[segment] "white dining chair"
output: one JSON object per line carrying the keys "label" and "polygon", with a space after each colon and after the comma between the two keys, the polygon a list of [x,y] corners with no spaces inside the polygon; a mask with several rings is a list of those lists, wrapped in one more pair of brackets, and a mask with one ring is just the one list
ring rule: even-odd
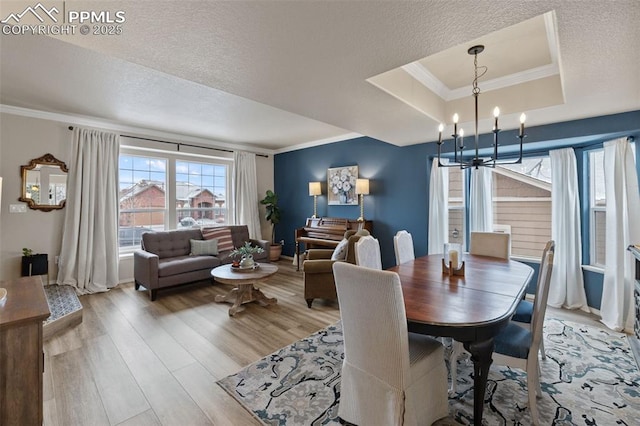
{"label": "white dining chair", "polygon": [[396,233],[393,239],[395,256],[396,258],[396,264],[399,265],[415,259],[413,240],[411,234],[405,230],[401,230]]}
{"label": "white dining chair", "polygon": [[553,261],[555,245],[553,241],[549,241],[546,246],[540,268],[534,303],[531,331],[519,326],[512,321],[494,339],[494,349],[493,360],[495,364],[525,370],[527,374],[527,386],[529,407],[533,424],[537,426],[539,421],[536,396],[541,396],[540,377],[540,370],[538,354],[543,335],[544,319],[546,311],[550,280],[553,267]]}
{"label": "white dining chair", "polygon": [[355,249],[356,265],[379,270],[382,269],[380,245],[378,240],[371,236],[365,236],[358,240],[355,245]]}
{"label": "white dining chair", "polygon": [[400,278],[395,272],[364,268],[343,262],[337,262],[333,264],[344,338],[344,355],[338,416],[344,421],[359,425],[430,425],[437,420],[448,415],[447,376],[443,346],[437,341],[429,337],[408,332],[406,314]]}

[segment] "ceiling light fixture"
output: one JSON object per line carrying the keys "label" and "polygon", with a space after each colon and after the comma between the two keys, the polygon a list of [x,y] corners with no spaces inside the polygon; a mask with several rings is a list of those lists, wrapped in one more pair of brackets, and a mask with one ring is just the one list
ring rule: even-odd
{"label": "ceiling light fixture", "polygon": [[[500,130],[498,127],[498,119],[500,112],[499,108],[495,107],[493,112],[494,120],[493,135],[494,133],[493,152],[491,158],[481,158],[479,154],[478,109],[478,98],[480,94],[480,90],[478,86],[478,79],[484,75],[487,71],[487,66],[478,67],[477,57],[484,49],[484,45],[477,45],[468,49],[468,54],[474,55],[474,76],[472,94],[474,98],[475,106],[475,156],[471,159],[465,161],[463,157],[464,145],[464,131],[462,128],[458,130],[458,123],[459,117],[457,113],[453,115],[454,130],[452,136],[454,144],[454,155],[453,162],[449,162],[445,164],[441,163],[441,159],[442,133],[444,129],[444,125],[440,123],[439,127],[438,152],[438,165],[441,167],[459,167],[463,169],[469,168],[488,167],[492,168],[499,164],[516,164],[521,163],[523,150],[524,126],[526,117],[524,113],[520,116],[520,127],[518,137],[520,140],[520,152],[517,160],[506,161],[499,158],[498,151],[498,134]],[[478,69],[482,69],[482,73],[478,75]]]}

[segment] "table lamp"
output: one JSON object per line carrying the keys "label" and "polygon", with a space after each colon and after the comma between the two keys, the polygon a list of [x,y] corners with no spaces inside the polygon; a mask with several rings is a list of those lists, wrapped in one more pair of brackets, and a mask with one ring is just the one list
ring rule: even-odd
{"label": "table lamp", "polygon": [[360,217],[356,220],[360,221],[364,221],[364,196],[369,194],[369,179],[356,179],[356,192],[360,197]]}
{"label": "table lamp", "polygon": [[312,218],[316,218],[317,216],[317,196],[322,194],[321,189],[321,183],[319,182],[309,182],[309,196],[313,196],[314,198],[314,213],[312,217]]}

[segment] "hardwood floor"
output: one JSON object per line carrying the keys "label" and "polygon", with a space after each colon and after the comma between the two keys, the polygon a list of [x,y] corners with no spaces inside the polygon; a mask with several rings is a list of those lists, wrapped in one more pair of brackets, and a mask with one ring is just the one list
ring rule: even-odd
{"label": "hardwood floor", "polygon": [[[214,302],[215,295],[226,293],[232,287],[220,284],[201,283],[159,293],[157,301],[151,302],[146,291],[136,291],[132,283],[120,286],[108,292],[80,297],[83,308],[83,323],[45,342],[44,415],[46,426],[105,425],[260,425],[257,421],[220,387],[215,382],[250,363],[339,320],[338,303],[316,300],[309,310],[303,297],[302,271],[297,271],[289,258],[278,262],[279,272],[260,286],[266,295],[278,299],[278,304],[266,307],[253,303],[245,305],[245,310],[234,317],[228,317],[229,304]],[[595,325],[594,317],[550,308],[547,314]]]}

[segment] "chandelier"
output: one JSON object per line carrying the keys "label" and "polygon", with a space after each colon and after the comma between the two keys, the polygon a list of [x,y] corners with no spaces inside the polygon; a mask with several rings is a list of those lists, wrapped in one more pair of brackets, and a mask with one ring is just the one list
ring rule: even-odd
{"label": "chandelier", "polygon": [[[520,164],[522,160],[524,131],[524,124],[526,117],[524,113],[520,116],[520,127],[518,136],[519,140],[519,156],[517,160],[506,160],[499,158],[498,149],[498,134],[500,130],[498,126],[498,119],[500,112],[499,108],[495,107],[493,113],[494,118],[493,137],[493,152],[490,158],[481,158],[479,154],[478,111],[478,98],[480,94],[480,90],[478,86],[478,79],[488,72],[486,66],[478,67],[477,57],[484,49],[484,45],[476,45],[468,49],[468,54],[474,55],[474,76],[472,94],[474,98],[475,106],[475,156],[469,160],[464,160],[463,155],[464,147],[464,131],[462,128],[458,130],[458,123],[459,117],[457,113],[453,116],[454,129],[452,135],[454,146],[454,155],[453,162],[441,163],[441,159],[442,133],[444,129],[444,124],[439,124],[439,137],[437,145],[438,165],[441,167],[459,167],[463,169],[469,168],[488,167],[492,168],[499,164]],[[482,74],[478,75],[478,69],[482,69]]]}

